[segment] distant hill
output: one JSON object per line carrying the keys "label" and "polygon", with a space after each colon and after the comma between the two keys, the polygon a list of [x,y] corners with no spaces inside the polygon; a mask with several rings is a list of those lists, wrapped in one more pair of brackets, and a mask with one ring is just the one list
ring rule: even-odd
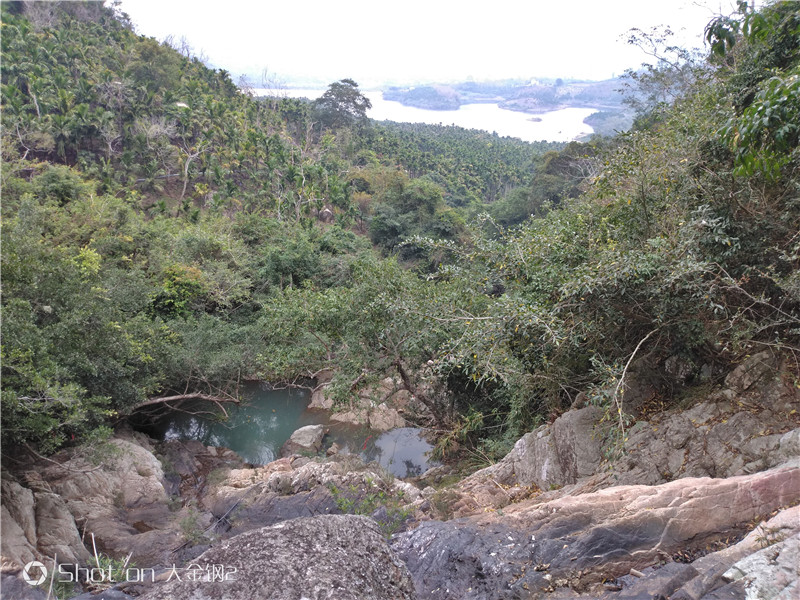
{"label": "distant hill", "polygon": [[452,85],[428,85],[412,87],[390,87],[383,92],[384,99],[399,102],[406,106],[430,110],[457,110],[461,105],[484,103],[498,104],[501,108],[533,114],[572,107],[595,108],[602,112],[602,118],[596,118],[590,123],[598,134],[613,134],[614,130],[628,129],[632,121],[632,117],[623,105],[620,90],[623,82],[618,78],[601,81],[556,80],[507,80],[488,82],[464,82]]}
{"label": "distant hill", "polygon": [[435,110],[452,110],[463,104],[485,103],[498,103],[504,108],[526,112],[540,112],[569,107],[586,107],[608,109],[620,109],[622,97],[618,90],[623,85],[619,78],[601,81],[527,80],[507,80],[492,82],[466,82],[448,85],[430,85],[411,87],[391,87],[384,91],[384,99],[397,101],[407,106]]}

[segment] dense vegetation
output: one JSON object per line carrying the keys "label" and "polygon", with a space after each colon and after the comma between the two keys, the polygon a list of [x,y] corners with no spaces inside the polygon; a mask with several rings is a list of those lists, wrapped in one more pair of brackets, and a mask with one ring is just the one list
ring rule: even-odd
{"label": "dense vegetation", "polygon": [[680,69],[680,92],[654,94],[629,133],[587,144],[538,145],[452,128],[370,123],[355,81],[336,82],[320,102],[254,98],[237,89],[225,72],[209,70],[197,58],[131,32],[123,17],[96,3],[8,3],[3,3],[3,256],[3,447],[26,443],[44,453],[95,434],[151,397],[234,394],[241,377],[293,380],[333,367],[332,391],[340,402],[389,374],[396,374],[445,432],[442,448],[507,439],[568,407],[580,391],[620,420],[621,381],[634,369],[669,398],[757,348],[796,348],[800,325],[798,141],[800,134],[800,15],[796,3],[784,2],[713,21],[707,30],[712,52],[703,60],[663,61],[638,76],[642,90],[674,85],[671,69]]}

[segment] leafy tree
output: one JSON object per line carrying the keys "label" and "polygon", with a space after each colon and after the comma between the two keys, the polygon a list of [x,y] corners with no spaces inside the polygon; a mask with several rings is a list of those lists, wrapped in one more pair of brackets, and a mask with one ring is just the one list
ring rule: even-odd
{"label": "leafy tree", "polygon": [[334,129],[348,126],[365,120],[367,111],[372,107],[370,100],[361,93],[356,82],[351,79],[343,79],[329,85],[328,89],[320,98],[315,101],[315,106],[324,125]]}

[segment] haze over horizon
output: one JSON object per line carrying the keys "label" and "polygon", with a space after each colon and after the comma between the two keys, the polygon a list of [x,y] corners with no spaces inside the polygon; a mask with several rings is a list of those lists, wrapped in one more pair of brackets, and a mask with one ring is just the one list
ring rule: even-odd
{"label": "haze over horizon", "polygon": [[338,3],[310,0],[301,9],[287,3],[234,0],[206,9],[200,3],[183,0],[121,0],[120,9],[129,15],[138,33],[161,40],[171,35],[175,41],[185,38],[196,54],[204,54],[211,66],[229,71],[235,79],[244,74],[259,88],[264,70],[273,81],[284,85],[322,84],[348,77],[356,80],[364,89],[389,84],[539,78],[603,80],[622,74],[626,68],[635,68],[649,58],[639,49],[626,43],[627,33],[633,26],[646,31],[655,26],[669,26],[675,33],[672,42],[683,47],[702,48],[704,27],[715,15],[732,13],[734,3],[728,0],[666,0],[653,4],[632,0],[601,2],[594,0],[567,0],[556,3],[522,5],[511,0],[499,0],[483,6],[466,8],[462,2],[410,0],[395,8],[360,0],[344,0]]}

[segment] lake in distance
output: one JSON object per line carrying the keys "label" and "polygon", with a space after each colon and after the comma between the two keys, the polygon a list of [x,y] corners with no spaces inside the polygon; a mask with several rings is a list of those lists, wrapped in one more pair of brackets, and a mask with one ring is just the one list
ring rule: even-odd
{"label": "lake in distance", "polygon": [[[571,141],[593,133],[593,129],[582,121],[588,116],[599,111],[591,108],[568,108],[540,113],[536,115],[503,109],[496,104],[466,104],[455,110],[431,110],[405,106],[399,102],[384,100],[381,91],[363,91],[372,104],[372,108],[366,113],[369,118],[379,121],[385,120],[399,122],[453,125],[469,129],[476,129],[496,133],[501,136],[516,137],[528,142],[543,141]],[[278,91],[278,95],[315,99],[321,96],[325,90],[309,89],[287,89]],[[259,95],[266,95],[268,90],[258,89],[254,91]]]}

